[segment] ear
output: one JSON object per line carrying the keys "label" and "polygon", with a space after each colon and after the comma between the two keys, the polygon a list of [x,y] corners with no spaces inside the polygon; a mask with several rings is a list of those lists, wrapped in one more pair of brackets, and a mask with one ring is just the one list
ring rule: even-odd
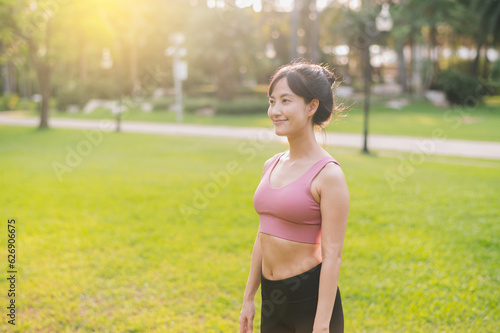
{"label": "ear", "polygon": [[308,116],[313,116],[317,110],[319,106],[319,100],[317,99],[313,99],[308,105]]}

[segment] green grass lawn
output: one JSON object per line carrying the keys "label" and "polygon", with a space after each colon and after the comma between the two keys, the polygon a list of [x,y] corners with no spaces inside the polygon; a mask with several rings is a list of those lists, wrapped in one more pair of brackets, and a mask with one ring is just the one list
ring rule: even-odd
{"label": "green grass lawn", "polygon": [[[57,129],[42,131],[26,128],[0,126],[1,186],[0,210],[3,223],[0,244],[6,277],[7,219],[15,217],[17,228],[17,329],[10,326],[4,313],[0,326],[1,332],[236,332],[240,306],[249,268],[252,245],[258,226],[258,215],[253,211],[252,197],[260,178],[264,160],[287,147],[279,143],[257,144],[248,141],[172,137],[142,134],[106,133],[93,145],[82,131]],[[391,157],[359,155],[355,150],[330,150],[342,165],[350,189],[351,205],[340,279],[345,318],[346,332],[496,332],[500,321],[500,267],[499,223],[500,163],[469,159],[428,158],[412,170],[402,168],[409,155],[401,154]],[[1,300],[6,314],[8,282],[2,277],[0,284]],[[66,165],[65,172],[54,173],[53,165]],[[80,157],[67,155],[73,149],[81,152]],[[399,176],[397,183],[388,183],[389,176]],[[257,327],[260,317],[258,313],[254,321]]]}
{"label": "green grass lawn", "polygon": [[[369,124],[369,132],[373,134],[398,135],[424,137],[431,137],[434,129],[439,128],[446,134],[447,138],[456,139],[486,141],[500,141],[500,106],[494,105],[471,108],[458,107],[445,109],[437,107],[425,102],[415,102],[399,110],[391,109],[380,101],[375,101],[370,109]],[[267,116],[267,110],[263,109],[261,114],[247,115],[226,115],[204,116],[188,113],[184,113],[184,123],[215,125],[264,127],[270,127],[271,124]],[[347,116],[343,118],[338,118],[327,127],[327,131],[346,133],[363,133],[363,101],[351,101],[346,103],[349,107],[346,112]],[[159,111],[147,113],[135,109],[131,109],[123,115],[123,120],[138,121],[165,122],[176,122],[176,116],[175,112]],[[108,110],[101,109],[89,114],[70,114],[58,112],[52,112],[52,117],[65,117],[89,119],[101,119],[113,117]]]}

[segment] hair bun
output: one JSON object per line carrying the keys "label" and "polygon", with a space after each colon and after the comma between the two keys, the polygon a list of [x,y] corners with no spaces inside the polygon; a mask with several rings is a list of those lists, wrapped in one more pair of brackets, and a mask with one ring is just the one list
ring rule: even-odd
{"label": "hair bun", "polygon": [[322,67],[323,72],[327,79],[329,83],[332,87],[332,89],[337,80],[337,78],[334,73],[333,73],[326,68],[324,67]]}

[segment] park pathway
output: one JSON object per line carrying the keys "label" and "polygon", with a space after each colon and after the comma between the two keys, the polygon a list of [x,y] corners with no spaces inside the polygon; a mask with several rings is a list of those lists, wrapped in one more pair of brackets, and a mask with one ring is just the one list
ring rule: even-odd
{"label": "park pathway", "polygon": [[[410,152],[418,154],[453,156],[490,159],[500,159],[500,142],[472,141],[447,139],[445,130],[437,127],[434,132],[435,136],[427,138],[371,134],[368,138],[368,149]],[[124,121],[121,124],[121,131],[126,132],[189,136],[229,138],[265,141],[283,141],[284,139],[275,135],[271,129],[267,128],[238,127],[205,125],[162,123]],[[98,129],[104,131],[112,131],[116,129],[116,120],[89,120],[53,118],[48,121],[51,128],[92,129]],[[328,146],[363,148],[363,136],[359,134],[337,133],[328,133],[326,138]],[[24,126],[37,127],[40,120],[36,117],[21,116],[17,113],[4,112],[0,114],[0,125]],[[320,134],[318,138],[319,142],[324,140]]]}

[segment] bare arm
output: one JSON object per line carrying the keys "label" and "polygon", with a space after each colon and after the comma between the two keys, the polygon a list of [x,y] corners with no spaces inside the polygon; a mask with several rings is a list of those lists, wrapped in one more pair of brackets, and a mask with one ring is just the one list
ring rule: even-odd
{"label": "bare arm", "polygon": [[[255,308],[254,297],[261,283],[262,261],[262,256],[259,233],[258,233],[255,240],[252,253],[251,266],[244,294],[243,303],[239,321],[240,327],[240,333],[249,333],[253,332],[253,321],[255,314]],[[266,169],[274,157],[274,156],[264,163],[264,170]]]}
{"label": "bare arm", "polygon": [[243,303],[239,321],[240,325],[240,333],[244,333],[253,332],[253,321],[255,314],[255,309],[254,298],[261,282],[261,275],[262,257],[259,234],[258,234],[255,240],[253,250],[250,270],[244,294]]}
{"label": "bare arm", "polygon": [[260,238],[258,234],[255,240],[252,254],[251,265],[249,275],[246,286],[244,296],[244,300],[253,300],[259,286],[261,282],[261,276],[262,256],[260,244]]}
{"label": "bare arm", "polygon": [[321,244],[322,256],[323,260],[320,278],[317,311],[315,319],[313,333],[320,332],[329,332],[329,325],[335,300],[339,277],[342,251],[348,217],[349,205],[349,194],[346,182],[343,173],[339,166],[331,164],[326,166],[321,173],[320,202],[322,219]]}

